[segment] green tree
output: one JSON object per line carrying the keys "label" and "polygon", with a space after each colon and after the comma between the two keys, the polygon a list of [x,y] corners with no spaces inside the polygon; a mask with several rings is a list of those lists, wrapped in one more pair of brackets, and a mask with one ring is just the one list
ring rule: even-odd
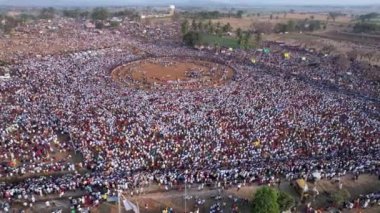
{"label": "green tree", "polygon": [[278,192],[275,190],[266,186],[259,189],[254,196],[254,198],[252,202],[252,212],[255,213],[278,213],[280,212],[280,208],[278,203],[277,202],[278,196]]}
{"label": "green tree", "polygon": [[350,193],[346,190],[345,189],[341,189],[341,190],[334,192],[331,196],[332,200],[336,206],[340,206],[351,197]]}
{"label": "green tree", "polygon": [[240,28],[239,27],[236,31],[236,35],[239,39],[242,35],[242,29]]}
{"label": "green tree", "polygon": [[71,18],[76,18],[80,17],[80,13],[81,13],[79,9],[75,9],[73,10],[64,10],[62,11],[63,15],[63,16]]}
{"label": "green tree", "polygon": [[196,19],[193,19],[191,25],[191,29],[194,31],[198,30],[197,29],[197,24],[195,20]]}
{"label": "green tree", "polygon": [[242,18],[244,11],[240,10],[238,12],[237,10],[236,17],[238,18]]}
{"label": "green tree", "polygon": [[360,15],[359,18],[362,22],[367,21],[365,20],[370,21],[372,19],[374,19],[380,16],[380,14],[378,13],[376,13],[372,12],[374,13],[363,14],[365,15]]}
{"label": "green tree", "polygon": [[376,32],[380,31],[380,26],[374,23],[356,23],[353,28],[353,31],[357,33],[363,33]]}
{"label": "green tree", "polygon": [[11,33],[13,29],[17,27],[23,21],[20,19],[18,19],[12,16],[4,16],[1,18],[0,16],[0,20],[4,19],[4,22],[0,21],[0,30],[7,34]]}
{"label": "green tree", "polygon": [[261,44],[262,40],[262,34],[260,33],[256,33],[255,36],[255,43],[258,48]]}
{"label": "green tree", "polygon": [[280,33],[288,32],[288,25],[283,23],[279,23],[275,25],[274,31],[277,32],[282,32]]}
{"label": "green tree", "polygon": [[288,32],[291,32],[295,30],[295,22],[293,20],[289,20],[287,24],[287,28]]}
{"label": "green tree", "polygon": [[189,28],[189,22],[187,19],[185,20],[181,23],[181,31],[184,36],[187,32],[188,34]]}
{"label": "green tree", "polygon": [[285,192],[280,191],[278,195],[277,204],[278,202],[281,212],[286,211],[293,207],[295,205],[295,201],[293,197],[287,193]]}
{"label": "green tree", "polygon": [[80,13],[79,16],[81,18],[87,19],[89,17],[90,13],[89,11],[84,11]]}
{"label": "green tree", "polygon": [[203,31],[204,27],[203,29],[203,25],[202,21],[199,21],[198,23],[198,27],[197,25],[199,31]]}
{"label": "green tree", "polygon": [[210,19],[207,24],[207,29],[209,29],[212,25],[212,21]]}
{"label": "green tree", "polygon": [[96,22],[95,24],[95,28],[98,29],[103,29],[104,27],[104,23],[102,22]]}
{"label": "green tree", "polygon": [[231,27],[230,23],[227,23],[227,24],[223,26],[222,31],[225,33],[230,32],[232,29],[232,25]]}
{"label": "green tree", "polygon": [[21,22],[25,24],[26,23],[30,20],[32,20],[36,18],[32,15],[26,13],[22,13],[20,16],[20,18]]}
{"label": "green tree", "polygon": [[243,46],[244,48],[248,48],[250,39],[251,39],[251,33],[248,31],[244,33],[243,40]]}
{"label": "green tree", "polygon": [[120,25],[120,23],[116,21],[111,21],[110,23],[110,27],[115,28],[119,27]]}
{"label": "green tree", "polygon": [[311,21],[309,23],[309,30],[312,31],[318,30],[321,29],[321,22],[318,20],[315,21],[315,20]]}
{"label": "green tree", "polygon": [[218,22],[216,24],[216,29],[220,29],[221,28],[221,24],[222,23]]}
{"label": "green tree", "polygon": [[334,23],[336,19],[336,18],[342,15],[341,13],[337,12],[329,12],[329,18],[330,16],[333,21]]}
{"label": "green tree", "polygon": [[187,33],[183,36],[183,41],[186,45],[193,46],[199,43],[200,41],[200,34],[197,32],[191,31]]}
{"label": "green tree", "polygon": [[48,8],[43,8],[40,12],[39,18],[44,19],[50,19],[54,18],[55,12],[56,12],[54,8],[50,7]]}
{"label": "green tree", "polygon": [[108,10],[106,8],[98,7],[99,8],[95,8],[92,13],[91,16],[93,20],[106,20],[108,18],[109,14]]}
{"label": "green tree", "polygon": [[210,34],[213,34],[215,31],[215,29],[214,25],[211,24],[208,30],[209,35]]}

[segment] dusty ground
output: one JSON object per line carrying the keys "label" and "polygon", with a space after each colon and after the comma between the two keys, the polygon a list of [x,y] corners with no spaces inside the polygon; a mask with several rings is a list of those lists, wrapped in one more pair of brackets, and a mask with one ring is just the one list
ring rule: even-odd
{"label": "dusty ground", "polygon": [[[154,59],[147,59],[143,61],[138,61],[123,65],[117,68],[112,71],[112,76],[115,81],[122,82],[134,82],[135,86],[147,85],[154,86],[152,85],[183,84],[189,84],[194,83],[200,85],[194,86],[206,86],[219,85],[230,79],[233,74],[233,70],[230,68],[223,65],[210,62],[190,59],[160,58],[159,60],[152,58]],[[226,78],[223,78],[224,74]]]}
{"label": "dusty ground", "polygon": [[[260,187],[256,185],[242,187],[239,191],[234,187],[227,190],[207,189],[200,191],[193,189],[187,191],[187,195],[191,198],[186,201],[186,207],[188,211],[193,211],[198,208],[195,204],[195,198],[205,199],[206,201],[204,205],[199,206],[200,212],[207,212],[211,205],[216,202],[215,197],[221,195],[221,203],[226,202],[225,211],[229,211],[236,198],[241,213],[242,212],[249,212],[250,207],[247,201],[248,200],[252,199],[254,192]],[[172,207],[177,212],[184,212],[185,208],[184,195],[185,194],[184,190],[179,190],[175,191],[150,193],[136,197],[129,197],[130,200],[139,204],[142,213],[151,213],[158,212],[167,207]],[[351,176],[349,175],[342,178],[343,188],[347,189],[350,193],[352,198],[356,198],[361,194],[371,193],[380,190],[380,182],[376,176],[368,175],[361,175],[358,181],[353,181]],[[325,202],[328,198],[328,193],[331,193],[338,189],[338,185],[334,181],[328,180],[321,180],[316,184],[320,194],[315,201],[312,201],[312,205],[316,207],[326,207],[320,202]],[[290,194],[295,198],[298,204],[300,201],[300,197],[290,185],[289,182],[284,182],[280,185],[279,189]],[[380,208],[378,207],[367,209],[361,211],[366,213],[379,212]],[[107,212],[106,207],[101,207],[99,213]],[[110,204],[103,204],[114,210],[117,206],[115,205],[111,207]],[[358,212],[346,210],[343,212]],[[311,183],[308,184],[312,187]]]}
{"label": "dusty ground", "polygon": [[341,16],[336,18],[334,23],[330,18],[328,21],[328,15],[324,13],[287,13],[286,15],[283,13],[273,13],[273,17],[274,18],[270,19],[270,14],[263,14],[259,16],[245,16],[242,18],[228,18],[228,17],[217,19],[211,20],[215,23],[220,22],[221,24],[225,24],[230,23],[232,27],[236,30],[238,28],[242,28],[240,29],[246,30],[250,29],[253,23],[263,22],[270,23],[274,25],[278,23],[287,23],[290,19],[295,21],[308,19],[309,20],[317,20],[328,23],[330,27],[335,28],[340,26],[338,25],[345,25],[351,22],[351,17],[347,16]]}
{"label": "dusty ground", "polygon": [[[241,213],[250,212],[250,205],[247,200],[252,199],[254,193],[260,186],[257,185],[243,186],[239,191],[236,187],[232,187],[226,190],[222,190],[207,188],[198,191],[197,187],[187,190],[186,208],[188,212],[193,211],[199,208],[200,212],[208,212],[211,205],[217,202],[225,203],[225,212],[229,212],[235,202],[239,208]],[[185,212],[185,192],[183,188],[181,189],[165,191],[162,186],[153,185],[149,188],[154,191],[150,193],[144,193],[141,195],[132,197],[127,193],[124,194],[129,200],[139,205],[141,213],[156,213],[168,207],[172,207],[177,212]],[[352,199],[356,198],[361,194],[365,194],[378,191],[380,190],[380,182],[377,176],[369,175],[361,175],[357,181],[353,181],[351,175],[347,175],[341,179],[343,184],[343,188],[349,191]],[[316,185],[320,195],[312,202],[312,206],[321,208],[325,207],[326,200],[328,199],[328,194],[333,192],[338,189],[338,184],[332,180],[321,180]],[[60,208],[67,209],[63,212],[68,212],[68,200],[64,199],[54,199],[55,207],[46,208],[44,202],[36,203],[32,209],[28,209],[27,213],[47,213],[51,210]],[[98,213],[118,213],[118,205],[115,203],[104,203],[99,206],[91,210],[91,212]],[[288,193],[296,199],[296,203],[300,203],[300,197],[294,189],[287,181],[283,181],[279,187],[280,190]],[[375,213],[380,212],[380,207],[359,210],[364,213]],[[206,201],[203,205],[196,206],[196,199],[201,199]],[[344,210],[344,212],[351,213],[355,213],[359,211]],[[75,196],[81,194],[73,193],[67,196]],[[122,213],[128,213],[121,206]],[[217,196],[221,196],[220,200],[216,200]],[[301,212],[300,207],[296,212]],[[314,186],[310,182],[309,187]]]}
{"label": "dusty ground", "polygon": [[[336,49],[330,54],[345,54],[353,50],[357,51],[358,55],[357,60],[369,63],[373,65],[380,65],[380,55],[379,51],[380,49],[378,41],[376,39],[380,38],[372,38],[370,39],[344,35],[338,33],[330,32],[324,32],[326,33],[302,34],[296,33],[277,35],[279,34],[266,35],[263,39],[270,41],[281,41],[291,45],[296,45],[304,47],[316,49],[318,51],[327,46],[332,46]],[[373,57],[370,61],[367,57],[368,53],[373,53]]]}

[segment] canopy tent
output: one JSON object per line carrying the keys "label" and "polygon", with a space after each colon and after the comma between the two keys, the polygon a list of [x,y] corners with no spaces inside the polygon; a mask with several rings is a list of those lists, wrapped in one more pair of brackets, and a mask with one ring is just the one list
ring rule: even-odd
{"label": "canopy tent", "polygon": [[318,171],[316,171],[312,173],[312,175],[315,179],[316,180],[320,180],[321,178],[321,173]]}
{"label": "canopy tent", "polygon": [[305,180],[303,179],[297,179],[296,182],[297,186],[301,189],[304,191],[302,192],[307,192],[308,190],[308,186]]}
{"label": "canopy tent", "polygon": [[285,59],[289,59],[290,57],[290,53],[288,52],[284,53],[283,55]]}

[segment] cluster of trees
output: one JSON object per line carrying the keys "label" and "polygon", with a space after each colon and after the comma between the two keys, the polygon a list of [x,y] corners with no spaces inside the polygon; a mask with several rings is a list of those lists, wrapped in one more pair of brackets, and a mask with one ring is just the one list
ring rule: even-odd
{"label": "cluster of trees", "polygon": [[91,14],[91,18],[94,20],[98,20],[102,21],[106,20],[109,16],[109,12],[106,8],[100,7],[98,7],[93,10]]}
{"label": "cluster of trees", "polygon": [[187,19],[182,22],[181,27],[181,31],[183,35],[191,31],[210,34],[215,34],[221,36],[221,35],[229,32],[232,31],[232,26],[228,23],[224,25],[223,25],[219,22],[215,24],[210,20],[209,21],[205,23],[201,21],[197,22],[194,18],[191,23],[190,23]]}
{"label": "cluster of trees", "polygon": [[126,9],[125,10],[119,11],[116,12],[112,14],[112,16],[117,17],[127,17],[132,20],[140,20],[140,16],[138,12],[136,10]]}
{"label": "cluster of trees", "polygon": [[345,16],[346,14],[339,12],[329,12],[328,17],[329,20],[331,18],[333,21],[334,23],[338,17],[341,16]]}
{"label": "cluster of trees", "polygon": [[373,20],[379,17],[380,17],[380,14],[378,13],[372,12],[374,13],[370,13],[358,16],[358,20],[361,22],[357,22],[353,27],[353,31],[356,33],[370,33],[379,32],[380,30],[380,26],[379,24],[375,22],[370,22]]}
{"label": "cluster of trees", "polygon": [[201,41],[201,36],[199,32],[192,31],[185,33],[183,36],[183,41],[186,45],[190,46],[194,46],[200,43]]}
{"label": "cluster of trees", "polygon": [[182,13],[183,16],[190,19],[194,19],[194,18],[206,20],[207,19],[216,19],[224,17],[231,17],[242,18],[245,11],[239,10],[234,13],[231,11],[230,11],[227,13],[223,13],[219,11],[205,11],[193,12],[189,12],[187,11]]}
{"label": "cluster of trees", "polygon": [[62,15],[65,17],[77,19],[80,18],[88,18],[90,14],[90,12],[86,10],[83,11],[79,9],[67,9],[69,10],[64,10],[62,11]]}
{"label": "cluster of trees", "polygon": [[[249,31],[242,31],[241,28],[238,28],[235,33],[238,40],[238,44],[242,47],[244,48],[248,48],[249,46],[250,40],[252,36],[251,32]],[[261,37],[261,33],[259,36]],[[260,37],[260,41],[261,43],[261,39]]]}
{"label": "cluster of trees", "polygon": [[362,22],[369,21],[373,19],[375,19],[380,16],[380,14],[378,13],[372,12],[374,13],[363,14],[365,15],[361,15],[357,18]]}
{"label": "cluster of trees", "polygon": [[[205,23],[201,21],[197,22],[194,18],[191,23],[188,20],[184,20],[181,25],[181,30],[183,37],[183,41],[188,45],[192,46],[200,43],[202,35],[215,35],[219,37],[226,36],[230,36],[226,33],[232,33],[233,28],[230,23],[222,25],[220,22],[214,23],[210,20]],[[242,29],[238,28],[235,32],[236,37],[235,38],[240,47],[245,48],[249,47],[252,34],[250,31],[243,31]],[[261,40],[261,35],[258,35],[256,40]]]}
{"label": "cluster of trees", "polygon": [[10,33],[11,31],[25,21],[23,20],[25,19],[20,18],[22,17],[17,17],[2,15],[0,15],[0,31],[1,31],[6,34]]}
{"label": "cluster of trees", "polygon": [[[252,201],[251,200],[252,208],[252,212],[257,213],[277,213],[284,212],[289,210],[295,206],[295,201],[293,197],[287,193],[276,189],[265,186],[257,190]],[[330,194],[330,199],[333,204],[338,207],[343,206],[344,202],[350,199],[351,195],[348,191],[344,189],[340,189]]]}
{"label": "cluster of trees", "polygon": [[344,202],[348,200],[351,196],[351,194],[345,189],[341,189],[335,192],[330,195],[331,197],[331,199],[336,206],[342,206]]}
{"label": "cluster of trees", "polygon": [[380,25],[376,24],[377,23],[373,23],[359,22],[361,23],[356,23],[353,28],[353,31],[356,33],[368,33],[379,32],[380,30]]}
{"label": "cluster of trees", "polygon": [[56,10],[52,7],[48,7],[50,8],[44,8],[40,11],[39,18],[42,19],[50,19],[54,18],[55,14],[56,14]]}
{"label": "cluster of trees", "polygon": [[252,212],[259,213],[278,213],[286,211],[293,207],[295,205],[295,201],[293,197],[286,193],[269,187],[262,187],[255,193],[254,198],[252,201]]}
{"label": "cluster of trees", "polygon": [[280,32],[284,33],[284,32],[303,31],[314,31],[322,29],[320,28],[325,28],[325,25],[322,24],[321,21],[317,20],[313,20],[305,19],[306,20],[296,22],[292,20],[290,20],[286,23],[279,23],[275,25],[274,30],[276,32]]}

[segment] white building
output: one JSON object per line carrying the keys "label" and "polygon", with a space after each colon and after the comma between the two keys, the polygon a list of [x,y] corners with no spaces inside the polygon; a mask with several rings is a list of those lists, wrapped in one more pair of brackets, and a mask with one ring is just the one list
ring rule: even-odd
{"label": "white building", "polygon": [[175,13],[175,5],[170,5],[169,8],[169,13],[159,14],[143,14],[141,15],[141,19],[152,18],[161,18],[170,17],[174,15]]}

